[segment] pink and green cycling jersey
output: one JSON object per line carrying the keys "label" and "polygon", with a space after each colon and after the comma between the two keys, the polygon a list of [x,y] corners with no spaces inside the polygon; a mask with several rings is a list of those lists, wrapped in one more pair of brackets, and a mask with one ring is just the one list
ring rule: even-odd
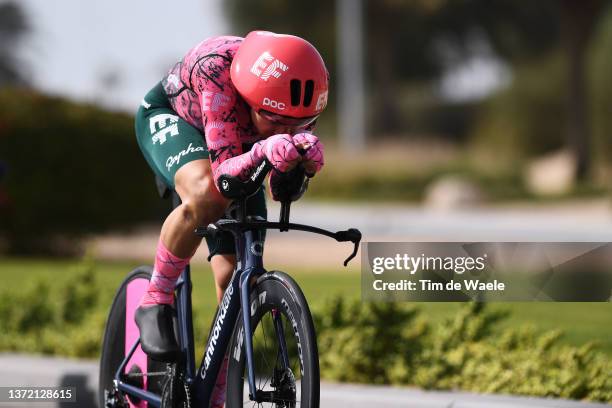
{"label": "pink and green cycling jersey", "polygon": [[251,144],[260,139],[251,121],[249,107],[238,94],[230,79],[230,69],[233,58],[244,38],[231,36],[220,36],[204,40],[189,51],[168,73],[162,81],[163,86],[172,107],[179,116],[204,134],[215,180],[222,174],[246,177],[256,164],[250,152],[243,153],[242,144]]}

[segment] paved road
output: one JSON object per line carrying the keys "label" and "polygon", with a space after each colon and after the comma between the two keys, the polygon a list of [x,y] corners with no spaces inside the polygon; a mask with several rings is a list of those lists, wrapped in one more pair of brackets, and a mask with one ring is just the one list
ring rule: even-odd
{"label": "paved road", "polygon": [[[522,407],[528,408],[545,407],[572,408],[610,407],[610,405],[561,400],[502,396],[486,396],[467,393],[425,391],[410,389],[375,386],[351,385],[323,383],[321,390],[321,407],[326,408],[348,407],[353,408],[387,407],[436,408],[499,408]],[[47,404],[36,403],[35,407],[88,408],[95,407],[97,383],[97,364],[93,361],[73,360],[58,358],[40,357],[0,353],[0,386],[56,386],[61,385],[77,387],[77,403]],[[0,403],[0,407],[25,408],[24,404],[6,404]]]}

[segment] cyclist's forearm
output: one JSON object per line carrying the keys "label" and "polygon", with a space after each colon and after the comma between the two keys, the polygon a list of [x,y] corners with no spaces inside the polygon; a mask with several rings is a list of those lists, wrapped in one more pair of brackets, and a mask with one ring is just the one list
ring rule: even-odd
{"label": "cyclist's forearm", "polygon": [[277,135],[267,139],[259,141],[252,146],[251,150],[243,154],[226,159],[220,163],[216,162],[212,164],[215,185],[218,187],[218,180],[221,175],[227,175],[240,178],[242,180],[246,180],[251,174],[254,169],[268,156],[276,152],[272,152],[273,145],[286,135]]}
{"label": "cyclist's forearm", "polygon": [[218,181],[222,174],[240,178],[241,180],[245,180],[256,166],[263,160],[263,157],[259,157],[253,154],[251,150],[240,155],[227,159],[213,168],[213,173],[215,184],[218,189]]}

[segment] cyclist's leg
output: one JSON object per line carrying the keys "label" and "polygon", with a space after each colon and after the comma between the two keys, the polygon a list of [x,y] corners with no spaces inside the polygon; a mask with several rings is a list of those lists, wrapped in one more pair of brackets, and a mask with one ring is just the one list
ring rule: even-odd
{"label": "cyclist's leg", "polygon": [[[211,266],[213,271],[216,289],[218,303],[220,303],[223,294],[229,283],[236,265],[235,247],[232,233],[225,233],[215,240],[207,240],[209,252],[216,254],[211,259]],[[247,200],[247,215],[255,215],[267,219],[267,212],[264,188],[262,188],[254,195]],[[261,232],[259,240],[263,242],[265,239],[265,230]]]}
{"label": "cyclist's leg", "polygon": [[216,221],[222,217],[230,201],[221,195],[215,186],[209,159],[192,161],[182,166],[175,175],[175,188],[182,201],[181,205],[174,209],[167,219],[162,228],[161,236],[164,242],[172,242],[173,250],[180,256],[191,257],[201,242],[201,238],[193,232],[196,227],[209,224]]}
{"label": "cyclist's leg", "polygon": [[213,256],[210,263],[213,273],[216,289],[217,301],[219,304],[224,292],[227,287],[232,276],[232,274],[236,264],[236,256],[233,254],[218,254]]}
{"label": "cyclist's leg", "polygon": [[[218,302],[220,302],[224,292],[230,281],[236,265],[235,246],[232,234],[228,234],[220,237],[217,242],[207,241],[210,251],[216,252],[211,261],[215,281]],[[217,376],[217,377],[211,400],[211,408],[223,407],[226,399],[226,381],[229,361],[227,354]],[[264,189],[262,188],[259,192],[247,200],[247,215],[257,215],[267,219],[267,212]],[[265,238],[265,230],[260,233],[259,240],[263,242]]]}
{"label": "cyclist's leg", "polygon": [[201,133],[182,119],[173,111],[168,103],[162,88],[158,85],[146,97],[136,116],[136,131],[138,143],[149,165],[167,184],[175,189],[181,198],[182,204],[173,210],[164,222],[158,245],[153,274],[149,287],[136,314],[136,319],[141,332],[141,340],[144,351],[158,359],[169,359],[179,351],[173,334],[172,319],[173,310],[170,305],[173,299],[173,289],[179,275],[194,253],[201,240],[192,232],[195,227],[218,219],[227,203],[214,187],[207,150]]}

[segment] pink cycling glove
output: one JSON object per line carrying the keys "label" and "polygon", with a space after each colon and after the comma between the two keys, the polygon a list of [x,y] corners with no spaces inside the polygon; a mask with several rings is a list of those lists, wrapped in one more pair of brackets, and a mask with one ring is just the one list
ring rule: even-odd
{"label": "pink cycling glove", "polygon": [[316,173],[320,171],[324,164],[324,149],[323,145],[316,135],[308,133],[300,133],[293,136],[294,145],[302,145],[307,150],[302,160],[314,163],[306,169],[310,174],[307,176],[312,177]]}
{"label": "pink cycling glove", "polygon": [[219,181],[220,175],[227,175],[237,177],[243,180],[247,179],[254,168],[267,158],[277,171],[284,173],[290,170],[293,161],[300,158],[300,154],[294,145],[292,137],[287,134],[277,134],[255,143],[252,147],[250,151],[223,161],[220,165],[213,167],[215,183],[220,192]]}
{"label": "pink cycling glove", "polygon": [[259,163],[266,157],[276,170],[284,173],[290,170],[293,161],[300,158],[300,154],[297,150],[291,135],[287,134],[278,134],[270,137],[253,145],[251,151],[254,163]]}

